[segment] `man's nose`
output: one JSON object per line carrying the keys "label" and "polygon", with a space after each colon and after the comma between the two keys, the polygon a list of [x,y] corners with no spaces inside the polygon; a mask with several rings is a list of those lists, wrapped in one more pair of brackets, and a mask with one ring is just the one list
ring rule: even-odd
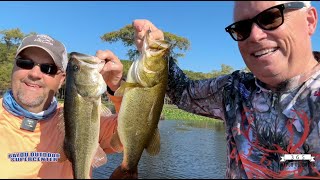
{"label": "man's nose", "polygon": [[251,32],[250,35],[248,39],[250,39],[252,41],[258,41],[267,37],[267,33],[255,23],[253,23],[251,28]]}

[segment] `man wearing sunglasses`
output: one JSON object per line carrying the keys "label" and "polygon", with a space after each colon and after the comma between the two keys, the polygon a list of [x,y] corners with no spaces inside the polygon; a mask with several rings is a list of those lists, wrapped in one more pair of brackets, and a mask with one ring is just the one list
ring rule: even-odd
{"label": "man wearing sunglasses", "polygon": [[[2,105],[0,109],[0,178],[73,178],[71,163],[69,161],[57,162],[62,154],[60,154],[64,138],[60,125],[63,107],[59,104],[54,96],[66,78],[67,52],[65,46],[60,42],[47,35],[40,35],[34,35],[24,38],[17,50],[12,73],[11,88],[0,100]],[[119,87],[123,71],[123,67],[119,59],[110,51],[104,51],[98,50],[96,56],[106,61],[104,68],[100,72],[103,76],[109,88],[110,93]],[[112,115],[106,118],[101,118],[101,125],[99,141],[101,147],[106,153],[110,153],[114,152],[110,145],[111,136],[115,130],[117,123],[116,115]],[[109,96],[118,111],[121,103],[121,97],[115,97],[109,94]],[[53,157],[46,160],[47,157]]]}
{"label": "man wearing sunglasses", "polygon": [[[172,59],[170,60],[169,81],[167,93],[172,101],[180,108],[193,113],[223,120],[226,128],[227,152],[227,167],[226,178],[320,178],[320,67],[319,63],[320,53],[312,51],[311,37],[315,31],[318,19],[317,10],[311,6],[310,1],[235,1],[234,6],[234,23],[224,29],[236,41],[244,61],[251,72],[236,71],[231,74],[211,79],[192,81],[182,72]],[[152,30],[151,34],[154,39],[164,39],[164,33],[147,20],[134,20],[133,24],[135,31],[135,40],[138,50],[142,48],[142,38],[147,30]]]}

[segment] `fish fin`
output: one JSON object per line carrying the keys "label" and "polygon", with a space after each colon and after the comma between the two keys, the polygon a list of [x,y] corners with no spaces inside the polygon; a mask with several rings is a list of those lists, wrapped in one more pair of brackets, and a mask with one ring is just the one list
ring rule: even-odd
{"label": "fish fin", "polygon": [[115,91],[114,95],[117,96],[123,96],[125,92],[126,89],[127,91],[127,88],[132,89],[130,88],[140,87],[144,87],[138,83],[124,82],[122,82],[120,87]]}
{"label": "fish fin", "polygon": [[149,155],[153,156],[157,155],[160,151],[160,133],[158,128],[156,128],[152,137],[150,140],[150,141],[147,147],[146,146],[146,151],[147,151]]}
{"label": "fish fin", "polygon": [[107,164],[107,158],[106,154],[100,146],[99,144],[98,147],[94,157],[93,158],[92,163],[92,167],[95,168],[99,167],[105,164],[106,162]]}
{"label": "fish fin", "polygon": [[117,131],[112,135],[112,137],[110,142],[112,149],[116,152],[121,153],[123,151],[123,147]]}
{"label": "fish fin", "polygon": [[108,117],[108,116],[112,115],[112,113],[110,109],[105,105],[102,103],[101,104],[100,115],[104,117]]}
{"label": "fish fin", "polygon": [[132,168],[134,169],[128,170],[126,169],[121,166],[118,166],[113,172],[109,178],[110,179],[138,179],[138,168],[136,167]]}
{"label": "fish fin", "polygon": [[127,87],[127,83],[129,82],[122,81],[119,88],[115,91],[114,96],[123,96],[126,88]]}

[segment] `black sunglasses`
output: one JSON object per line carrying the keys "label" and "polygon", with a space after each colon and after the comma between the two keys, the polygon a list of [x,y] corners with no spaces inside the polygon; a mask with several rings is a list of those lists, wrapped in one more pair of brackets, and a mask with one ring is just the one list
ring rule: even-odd
{"label": "black sunglasses", "polygon": [[35,65],[39,65],[41,72],[46,73],[44,74],[55,75],[57,73],[58,69],[58,67],[56,65],[52,64],[39,64],[35,63],[31,60],[28,59],[16,58],[16,65],[21,68],[24,69],[28,69],[28,70],[32,69]]}
{"label": "black sunglasses", "polygon": [[251,19],[244,20],[236,22],[230,25],[225,28],[226,32],[228,32],[235,41],[242,41],[246,39],[250,36],[253,23],[256,23],[261,29],[268,30],[273,30],[279,27],[283,24],[284,20],[284,18],[283,13],[284,9],[299,9],[305,7],[305,4],[302,2],[289,2],[291,3],[286,3],[274,6],[267,9],[261,12]]}

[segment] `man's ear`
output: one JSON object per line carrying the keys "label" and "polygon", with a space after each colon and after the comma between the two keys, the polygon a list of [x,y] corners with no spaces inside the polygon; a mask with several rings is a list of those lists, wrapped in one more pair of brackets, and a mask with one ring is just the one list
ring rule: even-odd
{"label": "man's ear", "polygon": [[317,11],[314,7],[310,7],[307,11],[307,18],[308,28],[308,32],[310,36],[314,34],[316,29],[318,20]]}
{"label": "man's ear", "polygon": [[59,87],[58,89],[60,89],[63,84],[65,83],[66,73],[64,73],[60,76],[62,76],[60,80]]}

